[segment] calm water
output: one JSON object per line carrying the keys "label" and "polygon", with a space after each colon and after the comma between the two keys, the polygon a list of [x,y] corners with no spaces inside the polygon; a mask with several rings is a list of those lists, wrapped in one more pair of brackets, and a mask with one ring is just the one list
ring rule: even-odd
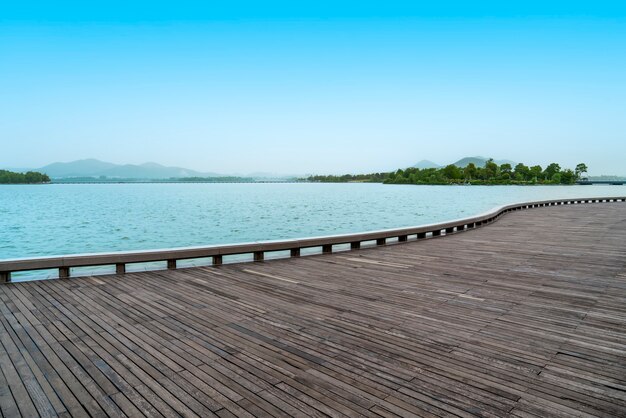
{"label": "calm water", "polygon": [[0,185],[0,259],[82,253],[151,249],[315,236],[417,225],[473,215],[503,204],[533,200],[574,197],[626,196],[626,186],[544,186],[526,187],[504,186],[427,186],[364,184],[102,184],[98,185],[66,185],[16,186]]}

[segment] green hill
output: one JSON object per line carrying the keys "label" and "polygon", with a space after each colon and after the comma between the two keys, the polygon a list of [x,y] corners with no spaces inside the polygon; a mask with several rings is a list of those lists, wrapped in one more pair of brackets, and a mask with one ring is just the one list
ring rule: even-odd
{"label": "green hill", "polygon": [[162,179],[196,177],[220,177],[220,175],[215,173],[205,173],[178,167],[169,167],[154,163],[147,163],[138,165],[130,164],[120,165],[101,161],[94,159],[86,159],[63,163],[57,162],[38,169],[52,178],[63,179],[61,178],[100,177],[127,179]]}
{"label": "green hill", "polygon": [[[458,167],[463,168],[472,163],[477,167],[483,167],[488,159],[484,157],[478,156],[473,157],[466,157],[459,160],[452,164]],[[501,165],[507,163],[514,166],[518,163],[510,160],[494,160],[495,164]]]}
{"label": "green hill", "polygon": [[422,160],[413,166],[413,167],[421,169],[436,168],[441,168],[442,166],[429,160]]}

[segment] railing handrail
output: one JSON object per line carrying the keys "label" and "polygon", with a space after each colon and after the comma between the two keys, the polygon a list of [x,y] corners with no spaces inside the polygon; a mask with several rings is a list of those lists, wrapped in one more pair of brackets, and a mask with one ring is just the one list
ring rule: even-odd
{"label": "railing handrail", "polygon": [[255,261],[262,261],[266,252],[291,250],[291,256],[299,256],[302,248],[322,247],[324,253],[332,253],[332,245],[351,244],[352,249],[360,248],[360,242],[376,240],[378,245],[384,245],[389,238],[396,238],[400,241],[406,241],[409,235],[417,235],[417,238],[424,238],[429,233],[434,236],[469,229],[494,221],[503,214],[511,211],[529,208],[557,205],[605,202],[626,202],[626,197],[597,197],[548,200],[517,203],[500,206],[478,215],[444,222],[408,227],[315,237],[206,246],[186,247],[164,249],[83,254],[0,260],[0,282],[9,282],[11,272],[51,269],[59,269],[59,277],[69,278],[70,268],[115,265],[117,273],[125,273],[125,264],[166,261],[170,269],[176,268],[176,260],[213,257],[212,264],[217,265],[222,264],[222,256],[253,253]]}

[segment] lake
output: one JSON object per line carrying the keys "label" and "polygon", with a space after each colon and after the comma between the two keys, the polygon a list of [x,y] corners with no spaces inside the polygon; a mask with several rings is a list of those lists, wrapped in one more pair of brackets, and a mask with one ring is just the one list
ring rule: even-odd
{"label": "lake", "polygon": [[152,249],[305,237],[412,226],[474,215],[504,204],[535,200],[580,197],[625,196],[626,186],[430,186],[363,184],[278,183],[274,184],[104,184],[0,185],[0,259],[86,253]]}

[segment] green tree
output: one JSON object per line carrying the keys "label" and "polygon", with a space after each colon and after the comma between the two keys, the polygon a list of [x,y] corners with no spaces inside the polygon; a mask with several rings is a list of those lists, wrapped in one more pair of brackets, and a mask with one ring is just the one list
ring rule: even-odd
{"label": "green tree", "polygon": [[500,172],[501,174],[505,174],[507,173],[510,175],[512,172],[512,168],[511,164],[507,163],[500,165]]}
{"label": "green tree", "polygon": [[537,181],[541,178],[543,171],[542,167],[539,165],[534,166],[530,167],[529,172],[529,176],[530,176],[529,180]]}
{"label": "green tree", "polygon": [[514,171],[516,179],[520,181],[526,180],[530,180],[531,179],[529,167],[522,163],[518,163],[515,167]]}
{"label": "green tree", "polygon": [[584,163],[578,163],[575,169],[575,176],[576,180],[580,179],[581,178],[583,174],[587,173],[588,169],[587,165]]}
{"label": "green tree", "polygon": [[474,163],[469,163],[464,169],[464,173],[465,179],[471,181],[472,179],[477,177],[478,171]]}
{"label": "green tree", "polygon": [[456,180],[456,179],[460,179],[462,178],[462,174],[460,168],[455,165],[451,164],[443,168],[442,173],[446,178]]}
{"label": "green tree", "polygon": [[486,161],[483,172],[483,178],[486,180],[491,180],[495,179],[498,174],[498,169],[499,169],[498,165],[494,162],[492,158],[490,158],[490,159]]}
{"label": "green tree", "polygon": [[499,170],[500,175],[499,173],[498,179],[502,181],[509,182],[511,178],[512,172],[512,167],[509,163],[505,163],[500,165]]}
{"label": "green tree", "polygon": [[576,181],[576,176],[575,172],[570,169],[566,169],[561,172],[557,174],[560,174],[560,183],[563,184],[572,184]]}
{"label": "green tree", "polygon": [[50,182],[50,178],[46,174],[35,172],[30,171],[26,173],[18,173],[5,170],[0,170],[0,184],[34,184],[45,183]]}
{"label": "green tree", "polygon": [[544,176],[546,180],[555,180],[554,176],[561,171],[561,166],[557,163],[552,163],[548,165],[544,171]]}

